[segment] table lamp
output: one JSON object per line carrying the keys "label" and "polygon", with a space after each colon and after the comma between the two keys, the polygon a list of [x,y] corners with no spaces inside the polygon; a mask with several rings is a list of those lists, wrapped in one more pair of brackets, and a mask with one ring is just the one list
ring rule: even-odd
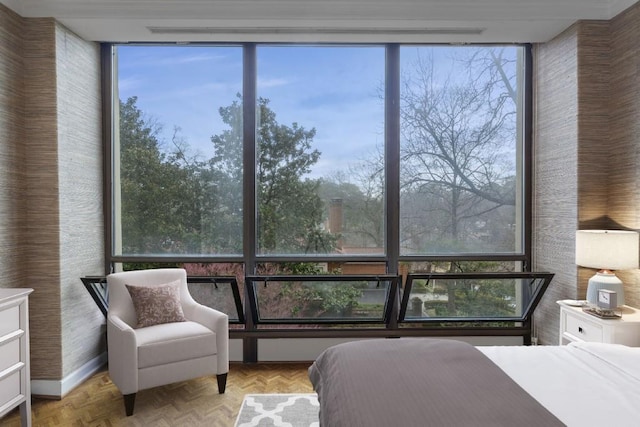
{"label": "table lamp", "polygon": [[607,289],[616,292],[619,307],[625,304],[623,283],[613,272],[613,270],[637,269],[639,265],[639,234],[634,231],[612,230],[577,230],[576,235],[576,264],[583,267],[594,268],[600,270],[588,280],[587,299],[588,303],[596,305],[598,297],[598,290]]}

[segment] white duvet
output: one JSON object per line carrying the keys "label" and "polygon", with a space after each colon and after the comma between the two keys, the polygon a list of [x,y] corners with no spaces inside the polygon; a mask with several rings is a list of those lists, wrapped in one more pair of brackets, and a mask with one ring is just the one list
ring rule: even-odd
{"label": "white duvet", "polygon": [[595,343],[572,343],[566,346],[492,347],[477,347],[523,388],[563,422],[569,426],[640,426],[640,348],[628,347],[620,345]]}

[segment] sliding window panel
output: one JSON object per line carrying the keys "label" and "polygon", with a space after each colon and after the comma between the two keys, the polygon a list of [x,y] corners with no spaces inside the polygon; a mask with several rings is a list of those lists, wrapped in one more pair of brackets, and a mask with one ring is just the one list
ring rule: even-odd
{"label": "sliding window panel", "polygon": [[190,256],[242,254],[242,188],[243,174],[242,151],[242,48],[237,46],[179,46],[119,45],[114,47],[115,63],[114,99],[113,190],[113,256],[163,256],[168,258]]}
{"label": "sliding window panel", "polygon": [[384,97],[385,47],[379,46],[260,45],[257,50],[257,209],[257,255],[381,255],[385,253],[384,218]]}
{"label": "sliding window panel", "polygon": [[524,252],[523,242],[524,194],[523,190],[524,92],[524,46],[402,46],[400,54],[401,79],[400,102],[400,254],[409,255],[520,254]]}

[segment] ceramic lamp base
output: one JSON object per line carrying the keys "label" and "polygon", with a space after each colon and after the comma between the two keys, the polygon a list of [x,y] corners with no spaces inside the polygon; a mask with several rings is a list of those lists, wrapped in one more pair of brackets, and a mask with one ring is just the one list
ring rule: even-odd
{"label": "ceramic lamp base", "polygon": [[617,299],[619,306],[625,305],[624,292],[624,287],[622,281],[612,273],[602,273],[598,272],[588,280],[587,296],[586,298],[590,305],[597,305],[598,299],[598,290],[603,289],[617,292]]}

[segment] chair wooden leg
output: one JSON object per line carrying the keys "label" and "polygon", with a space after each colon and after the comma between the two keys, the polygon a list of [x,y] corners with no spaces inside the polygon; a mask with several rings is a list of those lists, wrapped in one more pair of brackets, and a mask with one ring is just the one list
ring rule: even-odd
{"label": "chair wooden leg", "polygon": [[133,416],[136,393],[131,393],[133,394],[129,394],[123,395],[125,408],[126,416],[131,416],[132,414]]}
{"label": "chair wooden leg", "polygon": [[225,392],[226,386],[227,377],[227,373],[223,373],[225,374],[218,374],[217,376],[217,380],[219,392],[219,394],[223,394]]}

